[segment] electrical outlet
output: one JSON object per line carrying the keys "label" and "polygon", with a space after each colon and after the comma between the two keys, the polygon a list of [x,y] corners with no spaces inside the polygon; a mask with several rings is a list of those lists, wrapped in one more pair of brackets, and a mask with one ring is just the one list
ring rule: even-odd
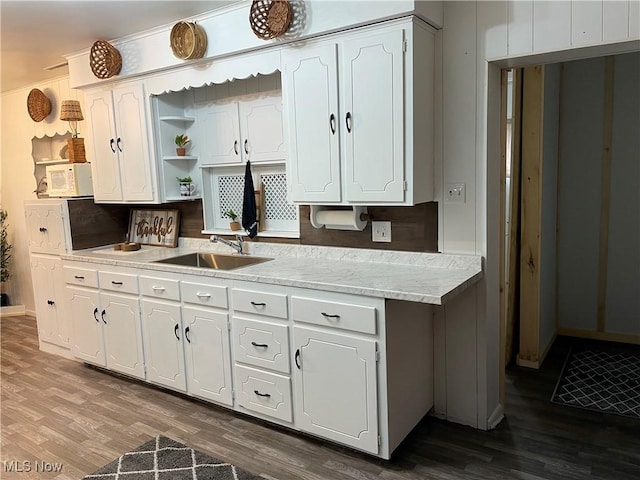
{"label": "electrical outlet", "polygon": [[391,221],[372,221],[372,242],[391,242]]}
{"label": "electrical outlet", "polygon": [[451,183],[445,185],[445,203],[462,204],[466,202],[466,183]]}

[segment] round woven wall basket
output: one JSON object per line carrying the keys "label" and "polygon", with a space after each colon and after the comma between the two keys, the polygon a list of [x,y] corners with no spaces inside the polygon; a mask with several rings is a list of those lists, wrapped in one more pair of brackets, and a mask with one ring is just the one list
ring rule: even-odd
{"label": "round woven wall basket", "polygon": [[171,46],[173,53],[176,57],[184,60],[189,59],[196,59],[204,57],[207,47],[207,38],[206,33],[202,27],[193,22],[178,22],[173,27],[170,34]]}
{"label": "round woven wall basket", "polygon": [[91,69],[94,74],[97,78],[106,79],[118,74],[120,72],[122,65],[122,59],[118,50],[108,42],[102,40],[98,40],[91,46],[89,61]]}
{"label": "round woven wall basket", "polygon": [[27,100],[27,107],[29,115],[34,122],[39,122],[45,119],[51,112],[52,105],[48,97],[39,89],[32,89],[29,94]]}
{"label": "round woven wall basket", "polygon": [[287,0],[254,0],[251,5],[249,19],[252,30],[257,37],[266,40],[275,38],[284,34],[289,27],[292,17],[292,11],[291,6]]}

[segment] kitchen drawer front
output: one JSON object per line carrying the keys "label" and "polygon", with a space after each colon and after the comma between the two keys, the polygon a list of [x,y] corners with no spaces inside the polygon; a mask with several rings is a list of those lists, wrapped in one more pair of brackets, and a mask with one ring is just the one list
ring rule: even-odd
{"label": "kitchen drawer front", "polygon": [[98,274],[97,270],[74,267],[63,266],[65,281],[68,284],[97,288],[98,286]]}
{"label": "kitchen drawer front", "polygon": [[249,290],[239,289],[233,288],[232,293],[233,310],[238,311],[280,318],[287,318],[287,298],[285,294],[271,293]]}
{"label": "kitchen drawer front", "polygon": [[287,422],[292,422],[292,406],[291,383],[290,377],[237,365],[235,367],[238,404],[245,409]]}
{"label": "kitchen drawer front", "polygon": [[370,306],[324,300],[320,300],[295,296],[291,296],[291,303],[292,317],[294,321],[307,323],[369,334],[376,334],[376,307]]}
{"label": "kitchen drawer front", "polygon": [[135,294],[139,293],[137,276],[132,274],[125,274],[116,272],[102,271],[98,271],[100,289],[117,291],[125,293]]}
{"label": "kitchen drawer front", "polygon": [[183,302],[206,306],[215,307],[224,309],[228,308],[227,291],[227,287],[220,285],[210,285],[181,281],[181,291]]}
{"label": "kitchen drawer front", "polygon": [[140,286],[140,290],[142,295],[150,297],[161,298],[168,300],[180,301],[180,294],[179,281],[172,279],[165,279],[154,277],[139,276]]}
{"label": "kitchen drawer front", "polygon": [[235,349],[235,361],[270,369],[286,374],[290,373],[289,334],[287,325],[245,319],[233,316],[232,325],[232,332]]}

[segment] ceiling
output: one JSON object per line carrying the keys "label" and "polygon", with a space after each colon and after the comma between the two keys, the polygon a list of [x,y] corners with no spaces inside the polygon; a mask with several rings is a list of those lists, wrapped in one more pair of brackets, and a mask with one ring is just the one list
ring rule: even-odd
{"label": "ceiling", "polygon": [[198,1],[172,0],[148,1],[144,0],[112,1],[93,0],[60,1],[0,0],[1,40],[0,46],[1,62],[1,88],[3,92],[67,74],[68,70],[66,66],[49,70],[43,68],[65,62],[63,55],[89,48],[98,39],[111,40],[158,26],[170,24],[204,12],[224,7],[240,0],[220,0]]}

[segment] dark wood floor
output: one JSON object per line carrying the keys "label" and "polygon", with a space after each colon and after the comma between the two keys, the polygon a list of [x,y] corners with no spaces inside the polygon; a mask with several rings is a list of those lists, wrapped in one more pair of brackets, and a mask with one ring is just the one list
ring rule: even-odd
{"label": "dark wood floor", "polygon": [[[27,317],[6,317],[1,319],[1,459],[1,479],[78,479],[158,434],[163,434],[269,479],[347,480],[452,479],[640,479],[640,421],[553,405],[549,401],[566,353],[566,342],[558,342],[539,373],[516,368],[509,371],[507,416],[495,431],[484,432],[427,417],[402,444],[389,463],[299,434],[294,434],[238,414],[103,372],[38,350],[34,318]],[[62,474],[5,472],[6,462],[14,460],[63,463]]]}

